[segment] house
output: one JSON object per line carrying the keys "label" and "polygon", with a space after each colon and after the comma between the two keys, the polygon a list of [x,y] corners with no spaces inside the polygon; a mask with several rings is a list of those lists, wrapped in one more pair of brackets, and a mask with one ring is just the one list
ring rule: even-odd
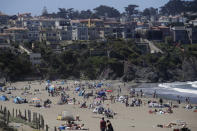
{"label": "house", "polygon": [[163,16],[161,16],[158,21],[160,24],[164,26],[169,24],[170,22],[170,21],[169,17]]}
{"label": "house", "polygon": [[188,33],[189,39],[191,44],[195,44],[193,43],[197,44],[197,26],[190,26],[192,27],[188,27],[186,28]]}
{"label": "house", "polygon": [[39,36],[40,24],[40,20],[38,19],[26,19],[25,21],[24,19],[23,26],[28,29],[27,36],[28,36],[28,40],[32,42],[33,41],[39,41],[40,37],[39,38],[40,34]]}
{"label": "house", "polygon": [[72,40],[88,40],[88,27],[84,26],[78,26],[80,27],[76,26],[72,26]]}
{"label": "house", "polygon": [[71,20],[70,22],[71,26],[82,26],[82,23],[81,25],[80,20]]}
{"label": "house", "polygon": [[59,39],[60,41],[65,40],[72,40],[72,27],[71,26],[67,26],[65,27],[63,28],[65,29],[61,29],[57,30]]}
{"label": "house", "polygon": [[122,38],[125,39],[130,38],[134,38],[135,36],[135,32],[136,24],[138,23],[134,22],[127,22],[129,23],[125,23],[121,25],[123,27],[122,34]]}
{"label": "house", "polygon": [[10,35],[6,33],[0,33],[0,48],[2,49],[6,49],[11,48],[10,41]]}
{"label": "house", "polygon": [[[163,40],[164,41],[167,36],[170,36],[170,28],[166,26],[153,26],[155,27],[151,27],[151,29],[149,31],[149,36],[151,36],[151,40]],[[149,37],[148,39],[150,39]]]}
{"label": "house", "polygon": [[55,19],[55,25],[56,29],[60,29],[65,30],[63,29],[68,28],[66,27],[72,25],[70,24],[70,20],[66,19]]}
{"label": "house", "polygon": [[25,19],[23,22],[23,27],[29,28],[32,27],[40,27],[40,21],[41,20],[37,19],[33,18],[35,19]]}
{"label": "house", "polygon": [[0,25],[7,25],[9,20],[9,16],[0,12]]}
{"label": "house", "polygon": [[123,27],[105,27],[104,30],[104,37],[107,38],[122,38],[123,36]]}
{"label": "house", "polygon": [[40,19],[40,26],[41,30],[51,29],[55,29],[56,21],[55,19]]}
{"label": "house", "polygon": [[80,22],[83,26],[92,27],[103,27],[103,20],[99,19],[83,19],[79,20]]}
{"label": "house", "polygon": [[4,30],[5,33],[9,33],[11,38],[10,39],[11,41],[16,42],[24,42],[28,41],[28,39],[27,34],[28,30],[29,29],[25,28],[12,27]]}
{"label": "house", "polygon": [[91,40],[102,39],[104,39],[104,28],[102,27],[92,27],[88,28],[88,36],[89,38],[87,39]]}
{"label": "house", "polygon": [[197,26],[197,19],[193,20],[192,19],[189,23],[193,25],[193,26]]}
{"label": "house", "polygon": [[186,30],[184,26],[175,26],[171,28],[172,38],[173,36],[173,41],[176,42],[186,44],[190,43],[187,30]]}
{"label": "house", "polygon": [[149,30],[146,32],[146,38],[149,40],[154,40],[161,41],[162,39],[162,31],[159,29],[157,28],[153,28]]}
{"label": "house", "polygon": [[38,28],[39,27],[28,27],[27,35],[28,37],[28,41],[32,41],[30,42],[35,41],[39,41],[40,39],[40,32]]}
{"label": "house", "polygon": [[48,29],[44,29],[46,30],[42,29],[44,30],[40,31],[40,37],[39,35],[40,39],[40,42],[45,41],[53,42],[57,42],[61,39],[60,38],[58,34],[58,31],[56,30]]}

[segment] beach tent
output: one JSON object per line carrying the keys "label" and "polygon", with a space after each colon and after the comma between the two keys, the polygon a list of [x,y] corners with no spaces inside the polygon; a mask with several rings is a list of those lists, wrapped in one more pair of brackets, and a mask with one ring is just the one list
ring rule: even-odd
{"label": "beach tent", "polygon": [[0,96],[0,101],[5,101],[9,99],[5,96]]}
{"label": "beach tent", "polygon": [[98,88],[102,87],[103,83],[98,83],[96,87]]}
{"label": "beach tent", "polygon": [[119,102],[123,102],[125,99],[125,97],[124,96],[120,96],[118,99]]}
{"label": "beach tent", "polygon": [[75,90],[76,91],[80,91],[80,87],[76,87]]}
{"label": "beach tent", "polygon": [[106,96],[105,92],[103,91],[101,91],[97,93],[99,94],[97,95],[102,96]]}
{"label": "beach tent", "polygon": [[15,99],[14,97],[14,101],[13,99],[14,103],[16,103],[17,104],[25,102],[24,101],[24,99],[20,97],[16,97]]}
{"label": "beach tent", "polygon": [[52,91],[56,88],[55,87],[54,85],[50,85],[49,88],[50,91]]}
{"label": "beach tent", "polygon": [[74,117],[71,112],[67,111],[63,111],[62,114],[62,120],[73,121],[74,121]]}

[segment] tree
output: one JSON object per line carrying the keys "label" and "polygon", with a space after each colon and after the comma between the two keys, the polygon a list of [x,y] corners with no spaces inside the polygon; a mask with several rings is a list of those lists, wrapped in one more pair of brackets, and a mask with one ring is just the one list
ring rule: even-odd
{"label": "tree", "polygon": [[93,12],[90,10],[82,10],[79,15],[79,18],[86,19],[87,19],[93,16]]}
{"label": "tree", "polygon": [[100,16],[104,16],[111,17],[111,18],[114,17],[119,17],[120,16],[120,12],[116,9],[115,8],[103,5],[100,5],[100,6],[94,9],[96,15]]}
{"label": "tree", "polygon": [[42,12],[42,16],[47,16],[48,14],[48,12],[46,6],[44,6]]}
{"label": "tree", "polygon": [[160,7],[160,13],[164,15],[176,15],[181,13],[185,11],[186,11],[187,6],[186,8],[187,3],[186,5],[185,1],[177,0],[170,0],[169,2],[164,5],[165,6]]}
{"label": "tree", "polygon": [[189,5],[191,6],[188,6],[192,8],[188,8],[188,10],[193,12],[197,12],[197,0],[193,0]]}
{"label": "tree", "polygon": [[173,43],[173,38],[171,36],[167,36],[166,38],[165,36],[165,43],[169,45]]}
{"label": "tree", "polygon": [[129,6],[125,7],[125,11],[127,14],[128,15],[132,15],[137,14],[138,10],[135,9],[140,6],[136,5],[127,5]]}
{"label": "tree", "polygon": [[151,7],[149,8],[144,9],[142,14],[145,16],[151,17],[149,16],[155,16],[157,14],[157,10],[159,9]]}
{"label": "tree", "polygon": [[68,13],[66,9],[64,8],[58,8],[59,11],[57,12],[57,16],[61,18],[67,18],[68,17]]}

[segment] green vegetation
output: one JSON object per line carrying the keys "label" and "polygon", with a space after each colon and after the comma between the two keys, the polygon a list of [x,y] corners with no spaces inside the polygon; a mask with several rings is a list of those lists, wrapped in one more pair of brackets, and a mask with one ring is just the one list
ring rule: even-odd
{"label": "green vegetation", "polygon": [[28,75],[32,74],[33,70],[32,66],[28,59],[28,56],[25,54],[16,54],[18,55],[13,54],[10,50],[0,50],[0,71],[4,76],[13,80],[16,78],[23,77],[27,75]]}
{"label": "green vegetation", "polygon": [[[43,78],[50,79],[64,78],[65,79],[70,78],[81,79],[99,79],[97,78],[116,79],[123,78],[128,72],[133,71],[128,75],[133,75],[132,80],[138,77],[142,77],[147,74],[141,74],[137,72],[143,69],[148,69],[147,75],[149,72],[156,73],[157,78],[156,83],[161,77],[163,81],[174,80],[183,80],[185,79],[183,75],[185,71],[191,70],[194,74],[196,70],[195,64],[197,60],[197,44],[189,45],[171,45],[171,38],[166,38],[165,43],[160,43],[156,44],[164,53],[151,54],[147,52],[141,47],[136,45],[133,40],[127,40],[127,41],[119,39],[113,40],[111,39],[105,42],[87,41],[79,41],[68,45],[62,44],[64,50],[60,53],[54,53],[52,49],[44,43],[35,43],[35,47],[33,50],[41,53],[43,60],[43,64],[37,66],[33,66],[29,63],[26,55],[24,54],[15,55],[8,51],[3,51],[0,54],[0,71],[8,77],[13,80],[17,78],[25,76],[32,75],[32,73],[39,73]],[[131,68],[127,68],[128,65]]]}

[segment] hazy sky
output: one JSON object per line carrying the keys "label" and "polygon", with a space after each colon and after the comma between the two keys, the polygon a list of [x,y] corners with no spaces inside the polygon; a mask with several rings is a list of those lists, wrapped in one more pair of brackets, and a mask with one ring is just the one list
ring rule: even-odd
{"label": "hazy sky", "polygon": [[120,11],[122,12],[127,5],[132,4],[136,4],[140,6],[139,9],[142,10],[147,7],[159,7],[165,4],[168,0],[0,0],[0,11],[10,15],[19,13],[30,12],[34,15],[40,15],[44,6],[46,6],[48,10],[48,12],[57,12],[58,8],[72,8],[80,10],[87,9],[92,9],[99,6],[100,4],[105,5],[112,6],[116,8]]}

